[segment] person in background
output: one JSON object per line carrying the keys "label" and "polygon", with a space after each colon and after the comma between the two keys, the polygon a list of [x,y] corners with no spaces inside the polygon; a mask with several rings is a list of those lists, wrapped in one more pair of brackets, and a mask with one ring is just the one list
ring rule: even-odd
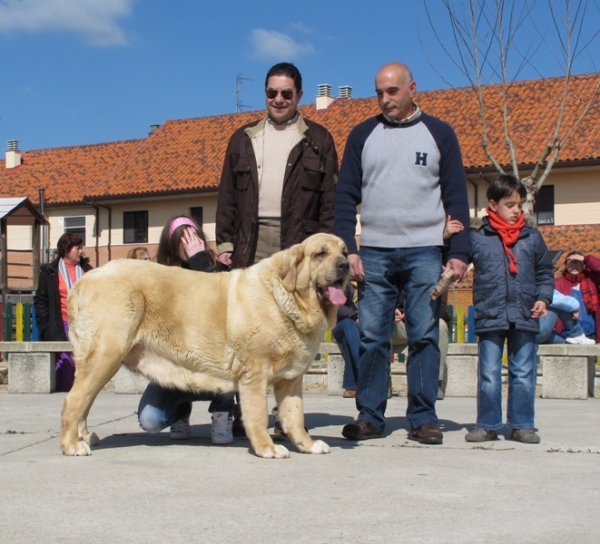
{"label": "person in background", "polygon": [[593,281],[600,292],[600,258],[595,256],[591,254],[589,254],[584,257],[584,269],[588,277]]}
{"label": "person in background", "polygon": [[486,215],[478,228],[471,227],[471,255],[474,266],[473,294],[474,298],[475,332],[478,336],[478,382],[476,427],[465,436],[466,442],[482,442],[498,439],[497,431],[503,427],[502,410],[502,354],[506,342],[508,357],[508,392],[506,425],[510,431],[510,439],[529,444],[540,443],[540,438],[534,429],[534,408],[536,388],[537,360],[536,336],[539,331],[539,319],[545,316],[553,297],[553,267],[551,258],[541,235],[537,229],[527,226],[522,208],[527,192],[521,181],[510,175],[500,175],[490,183],[487,193],[489,204]]}
{"label": "person in background", "polygon": [[[212,415],[211,434],[211,443],[221,445],[233,443],[232,426],[232,414],[234,406],[234,393],[224,394],[209,392],[201,392],[195,393],[165,388],[151,381],[141,398],[138,409],[139,424],[146,432],[158,432],[170,426],[170,437],[174,440],[182,440],[191,438],[190,418],[193,401],[210,401],[209,411]],[[190,217],[185,215],[179,215],[169,219],[162,231],[158,247],[157,262],[167,266],[177,266],[192,270],[207,272],[217,272],[227,269],[216,258],[208,246],[205,236],[198,224]],[[182,284],[181,289],[188,288]]]}
{"label": "person in background", "polygon": [[359,327],[357,322],[358,318],[358,309],[356,305],[355,298],[356,290],[352,283],[349,283],[345,293],[346,299],[346,303],[338,308],[337,317],[338,321],[332,331],[332,335],[340,347],[344,362],[344,369],[342,385],[344,398],[355,398],[356,394],[357,369],[360,341]]}
{"label": "person in background", "polygon": [[[587,254],[584,259],[584,263],[586,275],[593,281],[596,286],[598,292],[600,293],[600,258],[595,256],[591,254]],[[596,332],[595,339],[596,341],[600,340],[600,316],[596,315]]]}
{"label": "person in background", "polygon": [[[447,290],[440,296],[439,340],[440,360],[437,400],[443,400],[445,396],[445,389],[447,370],[446,363],[449,339],[448,331],[451,324],[451,317],[447,310]],[[398,297],[394,314],[394,327],[392,332],[391,341],[392,350],[391,357],[391,362],[393,362],[394,352],[401,352],[407,347],[408,343],[406,328],[404,305],[404,296],[402,292]],[[448,214],[445,224],[443,234],[444,245],[446,246],[453,235],[463,231],[464,227],[461,221],[454,219]]]}
{"label": "person in background", "polygon": [[[555,280],[555,288],[564,295],[568,295],[577,299],[579,303],[579,323],[588,338],[597,339],[598,329],[600,325],[600,306],[598,296],[598,291],[595,283],[588,277],[585,269],[584,258],[583,254],[577,251],[573,251],[567,255],[565,269],[562,276]],[[560,334],[562,330],[562,326],[559,321],[555,330]]]}
{"label": "person in background", "polygon": [[[216,215],[216,236],[219,261],[233,268],[247,267],[279,251],[301,242],[309,236],[318,232],[333,233],[335,189],[338,167],[338,160],[332,136],[324,127],[300,115],[297,108],[303,93],[301,73],[292,63],[283,62],[272,66],[266,75],[265,88],[267,115],[260,120],[241,127],[232,135],[227,148],[220,181]],[[235,411],[234,436],[245,436],[239,403]]]}
{"label": "person in background", "polygon": [[[446,363],[449,340],[449,328],[451,321],[451,317],[448,313],[447,308],[447,291],[440,298],[439,338],[440,361],[437,400],[443,400],[445,396],[445,387]],[[404,307],[404,297],[400,293],[394,315],[394,327],[391,338],[392,354],[392,359],[395,352],[400,352],[404,350],[408,344]]]}
{"label": "person in background", "polygon": [[[68,341],[69,324],[67,306],[68,293],[72,286],[83,274],[91,269],[88,259],[83,255],[83,240],[79,235],[72,233],[64,233],[57,242],[58,257],[48,264],[42,265],[37,288],[34,297],[35,314],[40,340],[45,341]],[[71,352],[63,352],[57,354],[55,369],[56,373],[56,391],[63,392],[68,392],[73,384],[75,373],[75,365]]]}
{"label": "person in background", "polygon": [[[576,298],[565,295],[554,289],[552,302],[548,309],[547,315],[540,318],[539,322],[540,326],[540,331],[536,336],[536,344],[562,344],[566,343],[587,345],[596,343],[595,341],[586,337],[584,332],[578,321],[580,307],[579,302]],[[560,334],[555,331],[556,325],[559,320],[562,324],[562,329]]]}
{"label": "person in background", "polygon": [[151,258],[147,248],[145,247],[137,247],[130,250],[129,251],[126,258],[130,259],[145,260],[149,261]]}

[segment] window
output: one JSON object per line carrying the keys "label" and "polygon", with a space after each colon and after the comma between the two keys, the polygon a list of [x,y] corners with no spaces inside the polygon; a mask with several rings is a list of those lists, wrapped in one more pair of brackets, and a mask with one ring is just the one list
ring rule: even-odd
{"label": "window", "polygon": [[201,207],[190,207],[190,216],[197,222],[201,229],[202,227],[203,229],[203,208]]}
{"label": "window", "polygon": [[64,233],[71,233],[79,235],[83,240],[85,246],[86,242],[86,229],[85,216],[74,216],[70,217],[65,217],[63,223],[64,229]]}
{"label": "window", "polygon": [[537,195],[533,210],[536,216],[538,226],[539,225],[554,225],[554,185],[543,185]]}
{"label": "window", "polygon": [[148,243],[148,211],[135,211],[133,212],[124,212],[123,219],[123,243]]}

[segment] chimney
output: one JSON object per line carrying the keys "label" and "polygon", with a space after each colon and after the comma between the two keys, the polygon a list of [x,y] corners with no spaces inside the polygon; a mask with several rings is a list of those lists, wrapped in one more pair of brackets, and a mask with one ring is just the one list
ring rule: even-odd
{"label": "chimney", "polygon": [[326,109],[332,102],[333,104],[334,99],[331,93],[331,85],[327,84],[318,84],[318,94],[316,98],[316,110]]}
{"label": "chimney", "polygon": [[21,165],[21,153],[19,149],[19,144],[18,140],[8,140],[8,148],[5,155],[5,165],[6,169],[11,169],[17,167]]}
{"label": "chimney", "polygon": [[159,124],[152,124],[151,126],[150,124],[150,129],[148,135],[149,136],[153,134],[153,133],[157,131],[160,126]]}
{"label": "chimney", "polygon": [[345,85],[339,87],[339,97],[342,98],[352,98],[352,87],[347,85]]}

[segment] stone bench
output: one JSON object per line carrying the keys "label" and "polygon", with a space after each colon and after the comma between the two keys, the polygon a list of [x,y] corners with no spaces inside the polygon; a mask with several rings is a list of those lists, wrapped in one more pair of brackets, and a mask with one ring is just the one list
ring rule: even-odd
{"label": "stone bench", "polygon": [[[562,344],[558,345],[543,345],[538,347],[538,380],[544,398],[585,399],[593,395],[597,370],[595,362],[600,353],[600,344],[586,346]],[[57,353],[72,350],[71,342],[0,342],[0,350],[8,360],[8,393],[50,393],[55,391],[55,362]],[[448,347],[446,397],[475,397],[477,388],[477,344],[459,344],[451,343]],[[312,383],[324,384],[329,395],[341,395],[344,361],[337,343],[321,343],[318,360],[305,376],[305,385]],[[115,393],[138,394],[143,392],[149,381],[144,376],[121,366],[114,378],[110,387]],[[406,365],[394,363],[392,367],[392,382],[395,390],[406,390]],[[506,376],[506,367],[502,372]]]}
{"label": "stone bench", "polygon": [[[70,342],[10,342],[0,341],[0,352],[4,352],[4,357],[8,362],[8,393],[53,393],[56,389],[55,365],[57,353],[72,351],[72,346]],[[110,387],[116,393],[142,393],[147,385],[149,380],[140,374],[121,366],[116,375],[112,378]]]}
{"label": "stone bench", "polygon": [[[571,399],[584,399],[594,396],[595,379],[600,370],[596,368],[595,362],[600,353],[600,344],[592,345],[582,345],[557,344],[538,346],[538,383],[541,387],[542,398]],[[447,361],[447,380],[445,394],[449,397],[477,397],[477,362],[478,348],[477,344],[451,343],[448,348]],[[338,345],[334,343],[323,343],[320,350],[323,355],[327,354],[328,363],[327,368],[327,391],[329,395],[341,395],[344,361]],[[392,383],[396,385],[400,383],[406,386],[406,365],[392,364]],[[506,379],[507,370],[504,366],[503,374]]]}

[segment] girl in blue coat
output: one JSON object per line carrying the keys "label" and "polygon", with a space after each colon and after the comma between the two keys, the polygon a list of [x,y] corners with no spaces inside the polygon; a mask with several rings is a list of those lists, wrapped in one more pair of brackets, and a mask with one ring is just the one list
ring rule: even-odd
{"label": "girl in blue coat", "polygon": [[534,409],[537,357],[536,335],[539,330],[539,318],[545,315],[553,294],[553,264],[539,230],[526,225],[522,206],[526,196],[526,188],[517,178],[502,174],[490,184],[487,193],[489,207],[480,227],[471,229],[471,257],[475,267],[474,279],[475,331],[479,338],[477,417],[476,427],[466,435],[467,442],[480,442],[498,439],[497,431],[502,428],[502,391],[501,372],[503,348],[506,340],[508,355],[508,390],[507,427],[511,430],[510,439],[526,443],[539,443],[540,439],[534,430]]}

